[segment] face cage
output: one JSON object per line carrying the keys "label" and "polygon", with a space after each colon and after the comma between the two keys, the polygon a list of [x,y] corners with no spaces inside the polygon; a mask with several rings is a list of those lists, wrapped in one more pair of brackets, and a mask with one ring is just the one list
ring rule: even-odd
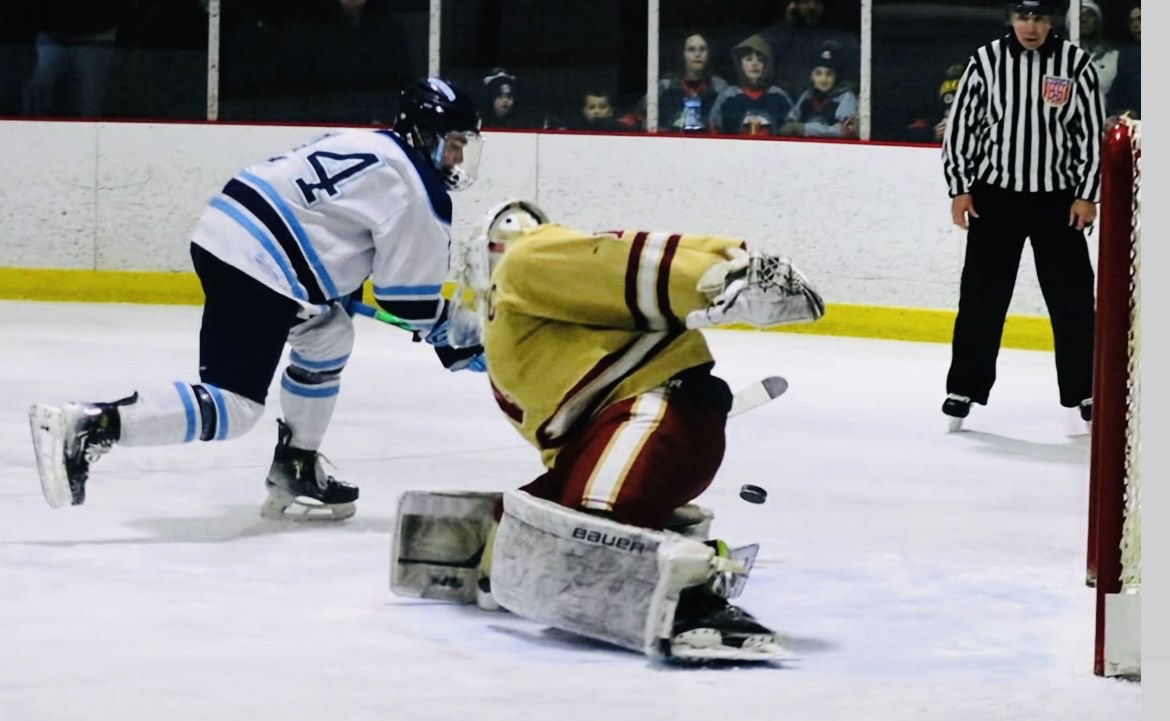
{"label": "face cage", "polygon": [[[472,185],[477,178],[480,161],[482,156],[483,138],[477,131],[449,131],[436,137],[431,153],[431,162],[439,173],[448,189],[457,191],[466,189]],[[443,166],[443,158],[447,142],[447,136],[453,132],[459,133],[465,136],[465,144],[463,148],[463,162],[453,166]]]}

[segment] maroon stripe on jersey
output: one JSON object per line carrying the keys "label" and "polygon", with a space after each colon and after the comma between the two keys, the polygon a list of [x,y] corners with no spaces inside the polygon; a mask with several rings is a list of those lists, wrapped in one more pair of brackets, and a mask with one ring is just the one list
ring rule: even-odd
{"label": "maroon stripe on jersey", "polygon": [[[587,372],[561,399],[556,409],[536,431],[535,436],[541,448],[549,449],[561,447],[567,438],[573,435],[572,431],[555,437],[548,431],[548,427],[558,416],[563,408],[587,391],[591,392],[598,403],[609,395],[610,391],[660,353],[677,338],[678,334],[666,334],[660,341],[646,351],[627,372],[615,378],[602,388],[590,389],[599,376],[629,354],[632,343],[604,357]],[[593,408],[586,408],[579,415],[580,420],[591,417]]]}
{"label": "maroon stripe on jersey", "polygon": [[648,330],[649,326],[647,319],[638,307],[637,290],[638,273],[642,254],[648,234],[647,232],[638,232],[632,241],[630,251],[625,280],[625,299],[634,322],[635,329],[643,331]]}
{"label": "maroon stripe on jersey", "polygon": [[676,234],[669,237],[664,248],[662,258],[659,265],[657,281],[657,300],[660,312],[667,320],[671,331],[677,332],[682,330],[683,326],[679,319],[674,315],[670,304],[669,285],[671,265],[679,244],[681,236]]}
{"label": "maroon stripe on jersey", "polygon": [[502,411],[512,420],[518,424],[523,424],[523,413],[522,409],[510,400],[492,383],[490,383],[491,389],[496,402]]}

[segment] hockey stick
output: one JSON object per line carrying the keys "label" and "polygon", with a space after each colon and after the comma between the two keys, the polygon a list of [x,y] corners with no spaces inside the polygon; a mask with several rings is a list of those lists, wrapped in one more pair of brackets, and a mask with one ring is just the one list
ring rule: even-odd
{"label": "hockey stick", "polygon": [[[784,394],[788,388],[788,381],[780,376],[769,376],[746,386],[734,394],[731,408],[728,413],[728,417],[733,417],[754,409]],[[393,314],[360,301],[353,301],[350,306],[355,313],[414,333],[414,328],[406,321]]]}
{"label": "hockey stick", "polygon": [[351,310],[356,314],[372,318],[378,321],[409,331],[413,332],[414,328],[406,321],[391,313],[359,301],[355,301],[350,304]]}
{"label": "hockey stick", "polygon": [[788,383],[786,379],[780,376],[768,376],[741,389],[734,394],[731,407],[728,413],[729,418],[739,415],[763,405],[785,393],[788,388]]}

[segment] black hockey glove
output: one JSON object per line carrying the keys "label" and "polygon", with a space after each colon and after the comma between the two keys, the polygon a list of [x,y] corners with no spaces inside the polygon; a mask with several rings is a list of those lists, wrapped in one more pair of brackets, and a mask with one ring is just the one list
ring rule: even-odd
{"label": "black hockey glove", "polygon": [[476,372],[485,372],[487,367],[482,346],[478,345],[458,349],[445,345],[435,345],[434,349],[444,367],[451,371],[469,370]]}

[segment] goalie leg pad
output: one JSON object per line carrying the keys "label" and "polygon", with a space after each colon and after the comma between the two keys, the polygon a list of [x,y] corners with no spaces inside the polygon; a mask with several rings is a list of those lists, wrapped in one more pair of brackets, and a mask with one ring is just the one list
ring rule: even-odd
{"label": "goalie leg pad", "polygon": [[492,549],[491,591],[496,602],[513,613],[548,625],[657,657],[669,653],[675,611],[682,589],[707,582],[717,570],[719,560],[711,546],[673,533],[646,530],[566,508],[519,491],[504,494],[504,511]]}
{"label": "goalie leg pad", "polygon": [[478,567],[495,520],[495,513],[501,497],[499,493],[473,492],[441,492],[410,491],[403,494],[398,503],[396,528],[392,540],[390,560],[390,588],[399,595],[451,601],[468,604],[477,603]]}

